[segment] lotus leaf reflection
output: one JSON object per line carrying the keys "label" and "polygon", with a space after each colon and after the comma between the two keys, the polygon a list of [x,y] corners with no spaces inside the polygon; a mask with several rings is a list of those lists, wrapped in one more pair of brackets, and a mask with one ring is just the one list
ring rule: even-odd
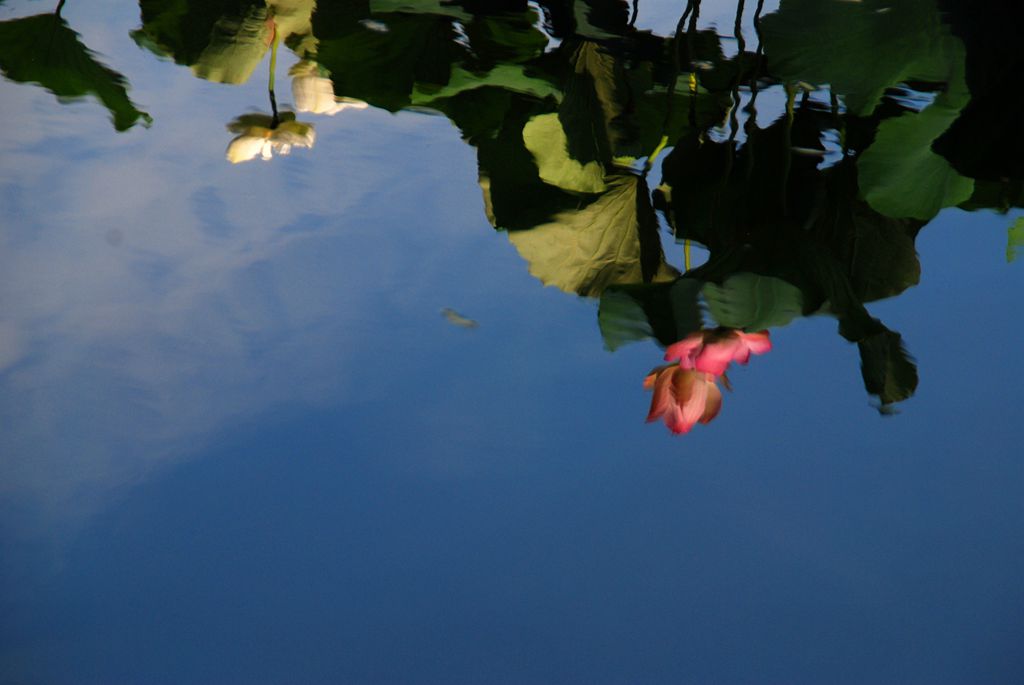
{"label": "lotus leaf reflection", "polygon": [[54,12],[9,20],[0,21],[0,71],[7,78],[17,82],[38,84],[55,95],[62,102],[70,102],[88,95],[95,97],[109,110],[115,130],[124,131],[141,121],[147,127],[152,121],[150,115],[138,109],[129,97],[127,79],[120,73],[99,62],[95,54],[81,40],[80,36],[61,15],[62,1]]}
{"label": "lotus leaf reflection", "polygon": [[1024,683],[1024,452],[1019,445],[1024,408],[1024,316],[1024,0],[0,0],[0,488],[0,684],[542,683]]}
{"label": "lotus leaf reflection", "polygon": [[[142,0],[135,43],[211,82],[243,85],[267,59],[270,114],[243,115],[227,126],[233,135],[224,156],[233,164],[279,156],[316,143],[314,126],[278,109],[274,86],[278,51],[289,50],[297,61],[288,72],[295,111],[330,116],[349,108],[432,113],[449,118],[475,153],[486,218],[496,231],[505,232],[535,278],[564,292],[600,300],[598,320],[607,349],[638,340],[655,340],[675,366],[650,378],[667,378],[655,404],[677,433],[712,415],[697,411],[701,373],[723,378],[727,367],[772,349],[766,329],[819,313],[836,319],[839,336],[859,348],[864,386],[883,408],[909,399],[917,389],[917,367],[901,335],[868,312],[868,305],[917,285],[922,275],[915,244],[918,233],[946,208],[1010,210],[1024,205],[1019,127],[1010,124],[1020,90],[1010,76],[1021,72],[1022,59],[1006,50],[1022,10],[999,22],[987,21],[964,0],[895,3],[785,0],[774,10],[738,2],[732,39],[700,26],[701,2],[686,2],[663,34],[636,27],[639,4],[607,0],[518,2],[316,2],[312,0]],[[128,99],[126,77],[100,64],[60,14],[62,1],[53,13],[0,21],[0,67],[9,79],[40,84],[63,99],[92,93],[107,106],[119,131],[150,119]],[[1007,238],[1006,260],[1016,257],[1024,231],[1018,218]],[[690,247],[707,250],[707,262],[691,269]],[[676,245],[662,247],[666,228]],[[719,327],[705,329],[705,312]]]}
{"label": "lotus leaf reflection", "polygon": [[172,58],[177,63],[189,66],[197,77],[217,83],[242,84],[247,82],[270,48],[280,42],[295,46],[298,53],[304,53],[312,40],[311,19],[316,3],[312,0],[276,0],[237,2],[206,0],[144,0],[140,2],[142,27],[132,34],[136,42],[159,55]]}

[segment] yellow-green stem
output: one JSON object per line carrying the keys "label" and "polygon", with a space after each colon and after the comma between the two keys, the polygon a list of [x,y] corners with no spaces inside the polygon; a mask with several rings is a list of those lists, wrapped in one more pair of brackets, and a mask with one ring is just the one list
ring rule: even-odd
{"label": "yellow-green stem", "polygon": [[660,154],[665,148],[667,145],[668,137],[663,135],[658,145],[655,149],[649,156],[646,165],[648,169],[651,168]]}
{"label": "yellow-green stem", "polygon": [[278,39],[276,30],[271,46],[270,70],[269,83],[269,89],[274,92],[275,86],[276,61],[277,57]]}

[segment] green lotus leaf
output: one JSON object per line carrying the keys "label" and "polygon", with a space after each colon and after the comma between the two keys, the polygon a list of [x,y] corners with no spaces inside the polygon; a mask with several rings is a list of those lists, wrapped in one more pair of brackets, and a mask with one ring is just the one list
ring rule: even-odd
{"label": "green lotus leaf", "polygon": [[803,298],[798,288],[778,278],[750,273],[739,273],[729,277],[722,285],[707,283],[703,289],[703,295],[713,318],[720,326],[755,331],[786,325],[802,314]]}
{"label": "green lotus leaf", "polygon": [[582,209],[559,212],[552,221],[527,230],[509,232],[509,239],[529,265],[530,272],[544,283],[568,292],[586,296],[599,296],[609,285],[673,280],[679,274],[664,261],[657,233],[657,221],[650,204],[646,184],[641,177],[630,174],[618,174],[606,178],[607,191]]}
{"label": "green lotus leaf", "polygon": [[344,2],[319,7],[313,19],[313,31],[318,38],[317,61],[331,73],[336,94],[359,99],[377,107],[397,111],[412,104],[414,91],[420,99],[432,94],[436,96],[449,84],[454,65],[467,58],[468,50],[459,43],[453,19],[442,15],[395,12],[362,17]]}
{"label": "green lotus leaf", "polygon": [[883,330],[858,342],[862,365],[861,369],[865,387],[869,393],[878,397],[883,407],[907,399],[913,395],[918,385],[918,374],[916,366],[906,349],[899,334],[888,330]]}
{"label": "green lotus leaf", "polygon": [[1018,248],[1024,247],[1024,217],[1020,217],[1016,221],[1008,230],[1007,248],[1006,253],[1007,262],[1013,262],[1016,258]]}
{"label": "green lotus leaf", "polygon": [[545,182],[566,190],[583,193],[602,193],[605,189],[603,164],[593,161],[583,164],[569,156],[566,136],[557,113],[550,113],[536,116],[529,120],[523,130],[523,139],[527,148],[533,156],[541,178]]}
{"label": "green lotus leaf", "polygon": [[92,94],[107,108],[118,131],[126,130],[141,120],[148,125],[152,120],[148,114],[136,108],[127,95],[127,82],[124,76],[97,61],[90,50],[80,41],[77,33],[57,14],[42,14],[0,22],[0,67],[7,78],[17,82],[38,84],[60,98],[79,98]]}
{"label": "green lotus leaf", "polygon": [[416,84],[411,95],[411,104],[418,106],[429,106],[440,100],[453,97],[471,90],[487,87],[500,88],[511,92],[534,96],[540,99],[549,98],[559,99],[561,93],[553,84],[539,77],[528,74],[522,65],[500,64],[484,74],[473,73],[457,65],[453,66],[448,82],[444,87],[428,89]]}
{"label": "green lotus leaf", "polygon": [[932,143],[946,131],[959,114],[959,107],[950,104],[947,96],[942,96],[921,112],[904,114],[881,122],[874,142],[862,154],[858,161],[859,182],[862,196],[873,209],[890,217],[929,220],[943,208],[959,204],[969,199],[974,191],[974,180],[963,177],[942,157],[932,150]]}
{"label": "green lotus leaf", "polygon": [[598,321],[606,349],[613,351],[628,343],[653,338],[667,346],[704,327],[699,297],[704,282],[684,277],[672,282],[638,285],[611,286],[602,293],[599,304]]}
{"label": "green lotus leaf", "polygon": [[868,115],[880,100],[886,89],[909,80],[943,82],[948,80],[951,70],[963,62],[963,48],[960,40],[952,36],[939,11],[934,0],[859,0],[855,2],[836,0],[782,0],[778,11],[763,17],[760,27],[770,72],[783,80],[827,84],[844,97],[849,110],[856,115]]}

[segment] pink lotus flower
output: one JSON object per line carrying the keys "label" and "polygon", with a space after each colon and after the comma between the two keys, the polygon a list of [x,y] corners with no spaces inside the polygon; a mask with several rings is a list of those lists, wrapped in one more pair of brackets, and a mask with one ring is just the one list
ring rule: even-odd
{"label": "pink lotus flower", "polygon": [[683,368],[681,365],[671,364],[653,370],[644,380],[645,389],[653,389],[654,393],[647,421],[651,422],[661,417],[672,432],[677,434],[686,433],[697,423],[708,423],[718,415],[722,404],[722,394],[716,383],[715,374]]}
{"label": "pink lotus flower", "polygon": [[668,347],[664,359],[674,363],[654,369],[645,379],[644,388],[655,390],[647,419],[648,423],[661,417],[674,434],[686,433],[697,423],[708,423],[718,415],[722,404],[722,394],[717,382],[720,378],[726,388],[730,388],[725,372],[732,361],[745,365],[752,354],[763,354],[771,349],[768,331],[748,333],[735,329],[720,328],[699,331]]}
{"label": "pink lotus flower", "polygon": [[741,364],[747,364],[751,354],[763,354],[772,348],[767,331],[748,333],[739,330],[719,328],[719,329],[699,331],[668,347],[665,354],[665,361],[678,361],[681,368],[699,371],[719,376],[724,373],[731,362],[735,361]]}

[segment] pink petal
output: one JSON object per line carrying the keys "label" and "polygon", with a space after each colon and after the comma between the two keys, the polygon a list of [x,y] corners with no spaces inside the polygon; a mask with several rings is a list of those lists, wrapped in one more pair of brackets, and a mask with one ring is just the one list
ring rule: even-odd
{"label": "pink petal", "polygon": [[748,362],[751,355],[749,350],[743,342],[738,340],[736,346],[733,356],[733,360],[742,365],[746,365]]}
{"label": "pink petal", "polygon": [[664,357],[666,361],[679,361],[684,368],[693,368],[686,365],[687,361],[691,362],[703,344],[703,335],[700,331],[690,335],[682,340],[671,345],[667,348]]}
{"label": "pink petal", "polygon": [[753,333],[738,332],[739,337],[750,351],[754,354],[764,354],[772,349],[772,344],[770,340],[768,331],[762,331]]}
{"label": "pink petal", "polygon": [[707,400],[703,414],[700,419],[700,423],[705,424],[716,418],[721,409],[723,399],[721,391],[712,379],[707,379],[706,382],[708,386],[707,395]]}
{"label": "pink petal", "polygon": [[682,410],[676,405],[665,417],[665,423],[672,433],[677,434],[683,434],[689,432],[695,423],[687,421]]}
{"label": "pink petal", "polygon": [[666,425],[675,433],[684,433],[689,431],[695,424],[703,412],[704,402],[706,395],[706,385],[703,381],[703,374],[688,370],[677,369],[672,377],[673,405],[665,416]]}
{"label": "pink petal", "polygon": [[729,364],[735,357],[740,345],[738,339],[730,338],[722,341],[707,344],[698,356],[694,365],[696,370],[717,375],[724,374]]}
{"label": "pink petal", "polygon": [[675,406],[675,399],[672,394],[672,385],[671,381],[676,367],[663,368],[656,372],[657,376],[654,382],[654,392],[649,413],[646,420],[649,422],[653,421],[669,412]]}

